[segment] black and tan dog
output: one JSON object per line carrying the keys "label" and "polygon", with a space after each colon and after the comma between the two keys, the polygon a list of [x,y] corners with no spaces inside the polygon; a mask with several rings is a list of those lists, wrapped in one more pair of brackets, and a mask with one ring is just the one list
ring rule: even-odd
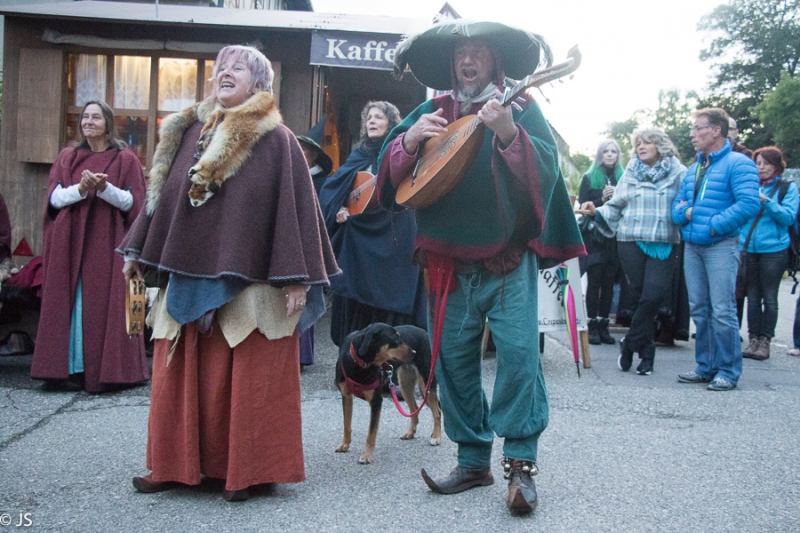
{"label": "black and tan dog", "polygon": [[[416,411],[415,390],[417,384],[424,393],[429,374],[431,361],[431,352],[428,334],[416,326],[402,326],[392,327],[382,323],[375,323],[361,330],[350,333],[340,347],[340,353],[336,368],[336,386],[341,391],[344,422],[343,440],[335,452],[348,452],[351,444],[351,427],[354,394],[370,403],[370,419],[365,451],[358,460],[360,464],[372,463],[383,399],[381,392],[386,376],[383,368],[385,363],[391,364],[397,373],[400,388],[411,412]],[[441,416],[435,380],[431,385],[427,404],[433,415],[434,427],[429,444],[438,445],[441,441]],[[400,438],[406,440],[414,438],[418,423],[418,414],[410,418],[409,428]]]}

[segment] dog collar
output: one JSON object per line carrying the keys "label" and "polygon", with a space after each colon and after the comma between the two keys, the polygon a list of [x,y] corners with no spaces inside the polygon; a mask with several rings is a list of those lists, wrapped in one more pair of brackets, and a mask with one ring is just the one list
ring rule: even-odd
{"label": "dog collar", "polygon": [[356,363],[356,364],[362,368],[366,368],[370,366],[370,364],[369,364],[364,361],[358,356],[356,351],[352,343],[350,343],[350,352],[353,359]]}

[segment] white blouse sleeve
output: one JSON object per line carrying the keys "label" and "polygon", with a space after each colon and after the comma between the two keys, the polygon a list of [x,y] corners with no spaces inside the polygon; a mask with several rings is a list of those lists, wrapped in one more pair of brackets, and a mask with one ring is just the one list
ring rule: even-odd
{"label": "white blouse sleeve", "polygon": [[79,191],[79,184],[75,184],[65,188],[59,184],[53,191],[50,197],[50,205],[56,209],[60,209],[78,202],[86,198],[86,194],[82,195]]}
{"label": "white blouse sleeve", "polygon": [[98,191],[97,196],[117,208],[124,212],[129,212],[133,205],[133,197],[131,192],[117,188],[117,187],[107,182],[105,191],[102,192]]}

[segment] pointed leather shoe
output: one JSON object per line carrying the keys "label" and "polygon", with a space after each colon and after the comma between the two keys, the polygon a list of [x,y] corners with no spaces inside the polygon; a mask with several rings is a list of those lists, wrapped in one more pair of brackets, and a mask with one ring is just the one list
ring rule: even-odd
{"label": "pointed leather shoe", "polygon": [[538,502],[538,497],[534,481],[532,476],[539,472],[534,463],[528,461],[508,460],[504,460],[504,468],[506,468],[506,463],[510,463],[510,467],[506,472],[505,477],[509,480],[507,506],[510,512],[515,515],[522,515],[531,513],[536,509]]}
{"label": "pointed leather shoe", "polygon": [[134,487],[138,492],[145,493],[155,493],[164,491],[179,487],[181,484],[177,482],[167,481],[161,482],[153,481],[150,475],[140,477],[134,477],[132,481]]}
{"label": "pointed leather shoe", "polygon": [[492,485],[494,481],[490,468],[488,467],[480,469],[469,469],[458,466],[451,471],[448,476],[442,477],[435,480],[430,477],[424,469],[421,470],[421,474],[425,482],[432,491],[442,494],[455,494],[466,490],[475,486],[485,486]]}

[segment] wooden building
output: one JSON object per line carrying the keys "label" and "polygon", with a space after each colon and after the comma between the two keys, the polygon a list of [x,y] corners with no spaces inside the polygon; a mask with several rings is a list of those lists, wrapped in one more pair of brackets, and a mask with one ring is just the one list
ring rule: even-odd
{"label": "wooden building", "polygon": [[[78,115],[86,101],[97,98],[107,101],[115,111],[117,127],[148,172],[157,142],[157,127],[163,117],[208,96],[211,85],[209,79],[217,51],[226,44],[252,44],[261,47],[276,71],[275,89],[286,126],[302,135],[324,115],[335,117],[341,155],[345,158],[357,137],[360,109],[369,100],[389,100],[405,114],[425,99],[426,89],[408,76],[401,82],[394,80],[389,70],[395,44],[402,35],[419,31],[429,25],[430,20],[315,13],[308,11],[246,10],[186,5],[158,5],[132,2],[80,1],[76,2],[31,4],[0,7],[0,14],[5,15],[2,121],[0,129],[0,189],[9,207],[15,244],[25,237],[36,254],[41,253],[41,231],[49,169],[61,149],[77,137]],[[285,0],[279,5],[303,9],[308,0]]]}

